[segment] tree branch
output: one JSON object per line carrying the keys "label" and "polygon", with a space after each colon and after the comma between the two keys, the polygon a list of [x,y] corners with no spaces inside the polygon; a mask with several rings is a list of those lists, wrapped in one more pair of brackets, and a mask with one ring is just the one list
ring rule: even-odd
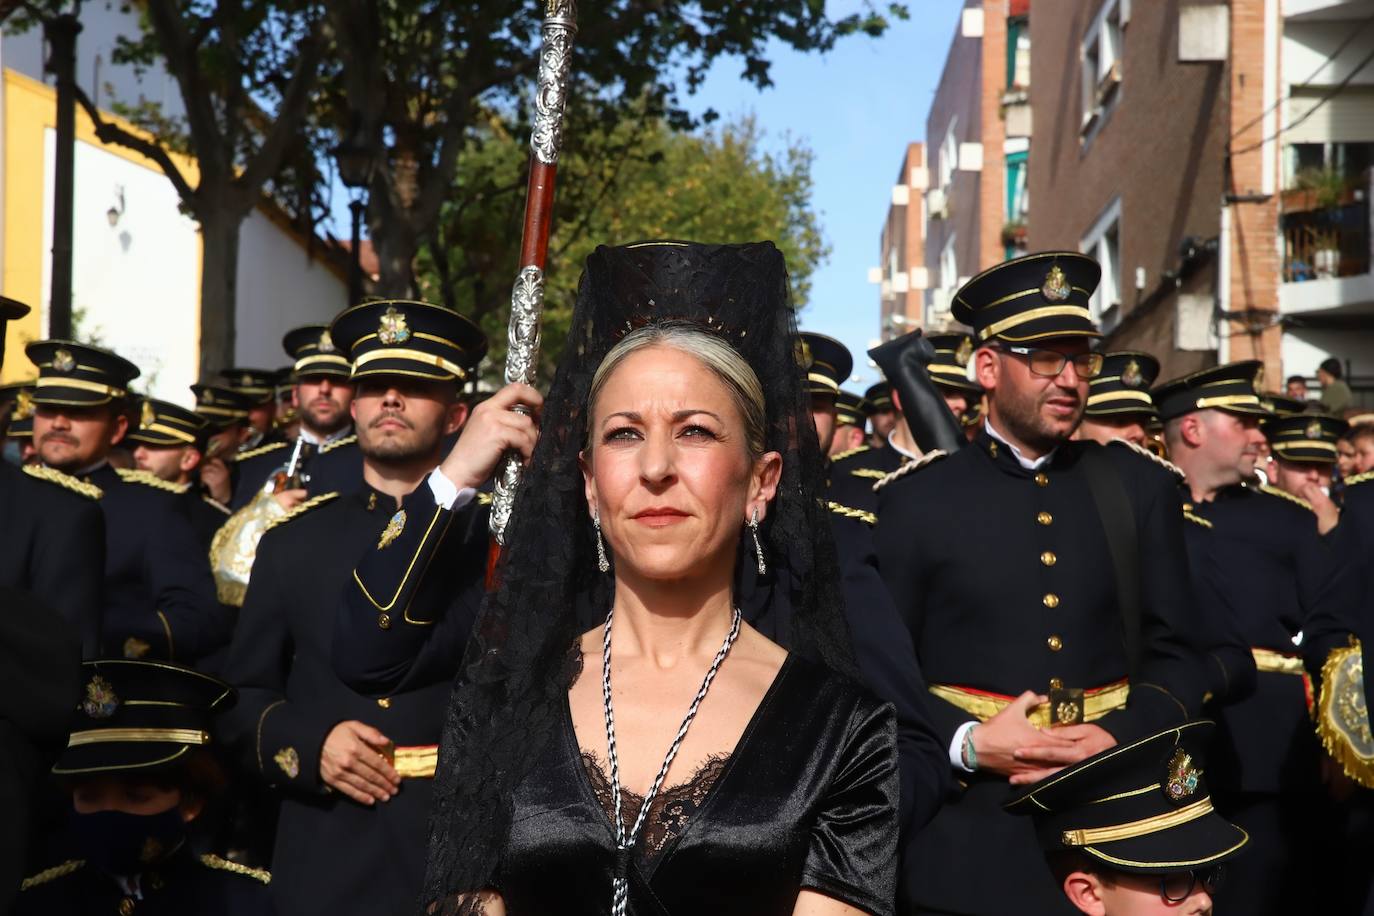
{"label": "tree branch", "polygon": [[145,7],[171,73],[178,82],[193,143],[203,177],[207,170],[217,175],[231,171],[232,151],[223,150],[223,137],[216,122],[211,94],[203,84],[196,51],[180,19],[181,13],[175,0],[147,0]]}
{"label": "tree branch", "polygon": [[310,33],[300,46],[300,54],[296,70],[281,98],[274,123],[263,139],[259,147],[236,182],[240,186],[251,189],[261,188],[279,169],[285,153],[299,125],[318,75],[323,46],[320,37],[323,21],[322,16],[314,22]]}
{"label": "tree branch", "polygon": [[102,143],[119,145],[136,152],[157,163],[171,182],[185,206],[194,212],[197,204],[197,191],[190,186],[180,169],[161,145],[146,139],[104,119],[92,101],[79,84],[73,84],[75,98],[93,122],[97,137]]}

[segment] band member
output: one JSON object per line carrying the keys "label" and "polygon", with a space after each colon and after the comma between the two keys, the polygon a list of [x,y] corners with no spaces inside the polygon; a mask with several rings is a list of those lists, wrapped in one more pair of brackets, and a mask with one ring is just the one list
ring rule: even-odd
{"label": "band member", "polygon": [[[906,622],[934,698],[930,709],[962,789],[904,849],[902,899],[912,912],[992,914],[1062,911],[1062,893],[1043,871],[1032,828],[1000,810],[1010,792],[1116,744],[1182,723],[1201,700],[1197,658],[1187,639],[1190,613],[1180,497],[1168,478],[1137,472],[1146,459],[1127,449],[1070,441],[1102,360],[1089,346],[1098,333],[1087,306],[1101,268],[1078,252],[1048,252],[1014,259],[975,276],[955,296],[954,315],[975,329],[974,377],[987,393],[988,414],[973,444],[953,454],[907,465],[880,483],[876,539],[880,569]],[[986,861],[996,861],[1000,880],[986,881]],[[968,856],[969,837],[977,837],[979,856]]]}
{"label": "band member", "polygon": [[1118,351],[1104,354],[1101,374],[1090,381],[1089,394],[1082,419],[1074,438],[1093,440],[1104,445],[1117,438],[1144,448],[1149,441],[1149,428],[1159,420],[1149,391],[1159,373],[1159,362],[1151,355],[1136,351]]}
{"label": "band member", "polygon": [[1319,533],[1325,535],[1335,528],[1340,518],[1340,509],[1331,497],[1334,469],[1337,459],[1336,443],[1348,428],[1346,421],[1334,417],[1309,413],[1283,415],[1270,419],[1263,424],[1263,430],[1271,449],[1272,486],[1306,502],[1315,514]]}
{"label": "band member", "polygon": [[271,443],[285,440],[275,428],[276,406],[275,394],[277,374],[275,370],[231,368],[221,372],[221,385],[245,397],[250,403],[247,420],[250,431],[241,446],[241,451],[249,451]]}
{"label": "band member", "polygon": [[200,485],[199,473],[208,443],[211,428],[204,418],[193,411],[165,401],[147,398],[140,404],[138,425],[128,435],[128,441],[134,444],[133,455],[136,467],[168,485],[169,490],[177,494],[182,508],[191,522],[203,550],[208,551],[213,535],[229,516],[229,508],[216,500]]}
{"label": "band member", "polygon": [[39,369],[35,421],[35,443],[45,466],[88,483],[98,495],[105,531],[105,552],[101,647],[102,656],[197,661],[228,641],[231,619],[216,601],[207,559],[176,497],[151,476],[135,471],[118,471],[108,463],[111,451],[125,439],[130,422],[126,413],[129,383],[140,374],[138,368],[118,355],[102,349],[66,341],[40,341],[29,344],[25,351]]}
{"label": "band member", "polygon": [[1320,778],[1321,751],[1311,726],[1303,658],[1293,641],[1314,617],[1339,617],[1349,596],[1350,572],[1341,570],[1318,534],[1312,510],[1284,492],[1250,483],[1259,453],[1255,432],[1270,414],[1256,391],[1262,366],[1258,361],[1242,361],[1195,372],[1159,386],[1152,393],[1163,423],[1170,456],[1186,474],[1187,511],[1207,524],[1212,560],[1206,575],[1237,615],[1234,627],[1252,652],[1258,674],[1253,695],[1215,710],[1219,725],[1211,766],[1211,781],[1218,809],[1252,835],[1251,852],[1236,867],[1237,882],[1229,904],[1239,912],[1259,914],[1301,911],[1307,896],[1306,878],[1317,865],[1323,849],[1311,838],[1330,834]]}
{"label": "band member", "polygon": [[[353,447],[356,443],[350,411],[353,394],[348,362],[332,341],[327,326],[312,325],[294,329],[283,337],[283,348],[294,359],[291,404],[299,423],[298,438],[303,446],[300,460],[305,468],[306,487],[287,508],[292,508],[309,495],[327,492],[355,492],[361,485],[361,457]],[[271,474],[286,463],[296,443],[295,439],[270,442],[241,454],[237,462],[238,472],[232,508],[237,509],[247,504],[263,487]],[[324,462],[321,456],[336,452],[349,455],[352,461]]]}
{"label": "band member", "polygon": [[1214,812],[1206,781],[1208,744],[1214,728],[1211,722],[1197,721],[1148,737],[1128,746],[1107,750],[1024,790],[1006,803],[1007,811],[1032,818],[1049,868],[1065,897],[1079,912],[1093,916],[1164,916],[1209,916],[1224,885],[1229,862],[1244,853],[1249,836]]}
{"label": "band member", "polygon": [[271,875],[201,851],[205,838],[198,828],[223,793],[227,778],[210,750],[212,715],[232,703],[233,693],[222,681],[174,664],[107,659],[82,664],[82,692],[65,750],[52,768],[69,801],[69,835],[64,838],[67,855],[25,879],[17,914],[207,914],[222,916],[254,916],[271,910],[266,889]]}
{"label": "band member", "polygon": [[864,392],[864,400],[871,429],[868,444],[874,448],[879,448],[886,444],[889,434],[896,425],[897,417],[891,396],[891,385],[883,380],[871,386]]}
{"label": "band member", "polygon": [[[226,668],[226,679],[240,690],[239,704],[224,717],[226,735],[249,771],[281,792],[281,810],[272,865],[274,901],[279,912],[406,912],[414,906],[421,877],[435,757],[449,685],[445,683],[373,697],[354,692],[335,675],[331,657],[337,604],[358,557],[426,524],[426,519],[402,509],[399,500],[435,482],[450,506],[460,495],[436,476],[445,436],[457,432],[468,416],[457,389],[465,376],[464,343],[482,337],[475,325],[444,308],[416,302],[384,301],[357,306],[341,314],[330,328],[333,343],[350,358],[355,392],[351,408],[359,439],[365,487],[351,494],[323,494],[309,499],[262,536]],[[403,609],[377,614],[376,626],[403,627]]]}
{"label": "band member", "polygon": [[831,461],[853,454],[866,447],[867,431],[866,404],[862,396],[843,390],[836,395],[836,409],[835,432],[829,455]]}
{"label": "band member", "polygon": [[248,423],[249,410],[254,404],[249,397],[220,386],[200,384],[190,386],[197,402],[194,411],[206,421],[210,428],[200,473],[203,486],[213,499],[228,506],[233,496],[236,470],[236,459],[252,431]]}

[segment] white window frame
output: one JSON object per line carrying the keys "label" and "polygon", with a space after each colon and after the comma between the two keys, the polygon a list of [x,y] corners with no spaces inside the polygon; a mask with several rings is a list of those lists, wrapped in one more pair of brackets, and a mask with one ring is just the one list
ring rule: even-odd
{"label": "white window frame", "polygon": [[[1122,204],[1119,195],[1107,206],[1080,240],[1080,251],[1098,261],[1102,268],[1102,279],[1097,289],[1090,300],[1090,311],[1094,320],[1102,323],[1104,332],[1109,332],[1121,318],[1122,238],[1121,220]],[[1115,238],[1115,252],[1110,251],[1109,238],[1114,232]]]}
{"label": "white window frame", "polygon": [[1081,118],[1080,133],[1085,144],[1090,141],[1119,102],[1122,90],[1122,82],[1125,29],[1129,16],[1129,5],[1121,0],[1104,0],[1092,23],[1087,28],[1080,44]]}
{"label": "white window frame", "polygon": [[939,266],[940,272],[940,288],[951,290],[957,288],[958,268],[956,245],[957,233],[951,232],[947,238],[941,250]]}
{"label": "white window frame", "polygon": [[953,116],[948,123],[938,154],[939,188],[943,190],[948,188],[958,168],[958,155],[959,145],[956,135],[958,120],[957,116]]}

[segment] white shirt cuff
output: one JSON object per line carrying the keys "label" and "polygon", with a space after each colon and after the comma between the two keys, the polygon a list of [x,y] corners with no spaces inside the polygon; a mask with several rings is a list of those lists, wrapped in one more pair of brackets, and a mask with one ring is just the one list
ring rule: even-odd
{"label": "white shirt cuff", "polygon": [[476,489],[469,487],[459,488],[437,468],[428,476],[428,484],[438,505],[449,510],[461,509],[473,500],[476,495]]}
{"label": "white shirt cuff", "polygon": [[952,766],[958,770],[971,773],[975,771],[966,766],[963,761],[962,750],[966,734],[979,722],[975,721],[969,721],[959,726],[956,730],[949,748],[949,758]]}

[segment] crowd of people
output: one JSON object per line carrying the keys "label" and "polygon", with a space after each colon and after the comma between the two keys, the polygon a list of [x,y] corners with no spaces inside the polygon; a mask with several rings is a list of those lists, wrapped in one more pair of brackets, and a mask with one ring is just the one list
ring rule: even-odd
{"label": "crowd of people", "polygon": [[[1374,913],[1366,846],[1374,837],[1374,756],[1361,671],[1374,592],[1374,416],[1362,415],[1335,359],[1321,365],[1317,401],[1297,375],[1272,392],[1252,359],[1162,380],[1155,355],[1103,349],[1088,305],[1101,269],[1084,254],[1050,251],[1009,260],[967,281],[953,301],[963,332],[898,337],[872,353],[887,378],[862,394],[845,390],[855,358],[837,339],[796,329],[782,255],[770,244],[602,246],[588,259],[558,371],[544,392],[519,384],[474,394],[488,341],[463,315],[422,301],[369,301],[285,336],[286,369],[233,368],[192,390],[194,408],[135,394],[140,368],[109,350],[61,339],[27,344],[36,379],[0,389],[4,436],[0,641],[9,818],[0,840],[0,910],[19,913],[742,914]],[[498,552],[487,534],[500,464],[514,452],[525,469]],[[28,309],[0,299],[0,328]]]}

